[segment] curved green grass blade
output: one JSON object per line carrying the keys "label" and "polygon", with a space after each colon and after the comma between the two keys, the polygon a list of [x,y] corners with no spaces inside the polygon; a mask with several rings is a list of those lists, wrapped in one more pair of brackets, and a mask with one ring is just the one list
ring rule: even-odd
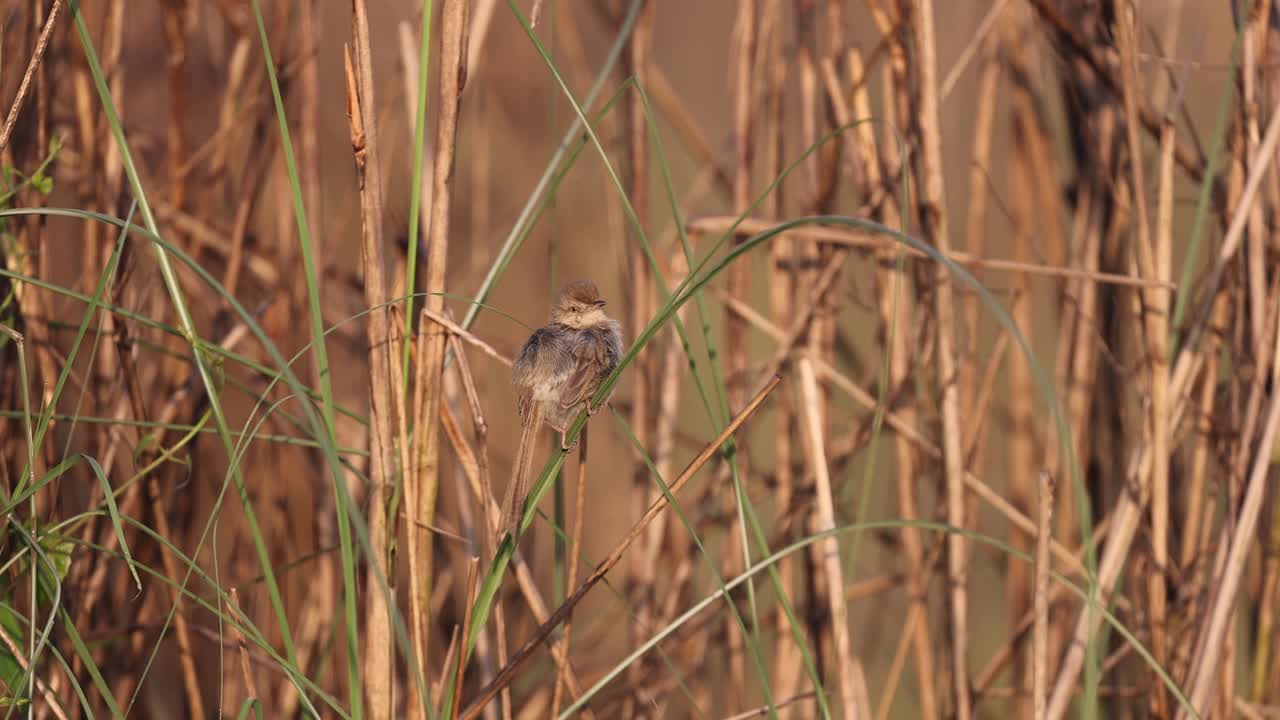
{"label": "curved green grass blade", "polygon": [[142,589],[141,583],[135,567],[135,562],[129,549],[124,533],[120,513],[114,498],[115,493],[105,472],[94,458],[84,454],[78,454],[90,467],[99,480],[103,490],[105,502],[110,520],[125,561],[139,594]]}
{"label": "curved green grass blade", "polygon": [[[728,592],[747,581],[755,574],[775,564],[780,560],[817,542],[849,531],[869,531],[910,527],[938,532],[959,534],[971,540],[991,546],[1025,562],[1033,563],[1032,557],[993,537],[935,522],[894,520],[851,524],[806,537],[770,555],[694,605],[617,664],[560,715],[561,720],[569,718],[637,659],[670,635],[712,603],[728,598]],[[1094,602],[1094,592],[1077,586],[1067,578],[1055,572],[1050,575],[1055,581],[1071,590],[1101,613],[1108,624],[1115,629],[1158,676],[1186,713],[1194,719],[1199,717],[1184,694],[1173,679],[1135,635],[1101,603]]]}

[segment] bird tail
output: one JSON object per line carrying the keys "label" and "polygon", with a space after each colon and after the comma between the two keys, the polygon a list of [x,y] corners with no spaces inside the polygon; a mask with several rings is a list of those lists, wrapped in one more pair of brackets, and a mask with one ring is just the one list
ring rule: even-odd
{"label": "bird tail", "polygon": [[540,402],[533,402],[523,417],[523,425],[514,468],[514,476],[508,486],[503,504],[503,518],[499,529],[500,533],[509,533],[514,537],[522,518],[526,497],[529,487],[529,476],[531,472],[534,448],[538,430],[543,420],[543,410]]}

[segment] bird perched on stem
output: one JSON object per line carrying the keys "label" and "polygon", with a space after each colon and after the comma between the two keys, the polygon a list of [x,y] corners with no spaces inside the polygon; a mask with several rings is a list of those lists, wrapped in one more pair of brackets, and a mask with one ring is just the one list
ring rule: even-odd
{"label": "bird perched on stem", "polygon": [[551,312],[550,323],[534,332],[525,343],[512,365],[512,379],[517,392],[517,410],[523,424],[513,480],[508,486],[502,530],[514,535],[521,518],[528,487],[537,430],[543,422],[559,432],[562,451],[572,449],[566,440],[567,427],[582,409],[592,416],[597,408],[590,404],[602,381],[616,368],[623,352],[620,324],[604,314],[605,303],[593,281],[582,280],[569,283],[562,290]]}

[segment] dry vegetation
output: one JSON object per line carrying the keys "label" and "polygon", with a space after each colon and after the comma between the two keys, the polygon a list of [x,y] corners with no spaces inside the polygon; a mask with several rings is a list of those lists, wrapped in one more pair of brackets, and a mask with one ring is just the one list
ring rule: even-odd
{"label": "dry vegetation", "polygon": [[[1280,717],[1280,510],[1275,455],[1280,298],[1275,225],[1280,222],[1280,14],[1273,0],[1203,3],[1174,0],[754,0],[678,3],[653,0],[351,0],[8,0],[3,4],[0,274],[0,699],[8,714],[32,717],[665,718]],[[496,528],[519,437],[508,361],[564,280],[594,277],[632,342],[612,400],[571,455],[546,440],[518,546]]]}

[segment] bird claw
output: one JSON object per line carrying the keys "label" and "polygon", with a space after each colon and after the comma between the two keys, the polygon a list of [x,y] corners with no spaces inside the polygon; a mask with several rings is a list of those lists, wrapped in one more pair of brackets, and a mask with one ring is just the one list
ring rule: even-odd
{"label": "bird claw", "polygon": [[578,440],[576,437],[570,444],[567,440],[566,434],[562,432],[560,444],[561,450],[567,453],[572,451],[578,445]]}

